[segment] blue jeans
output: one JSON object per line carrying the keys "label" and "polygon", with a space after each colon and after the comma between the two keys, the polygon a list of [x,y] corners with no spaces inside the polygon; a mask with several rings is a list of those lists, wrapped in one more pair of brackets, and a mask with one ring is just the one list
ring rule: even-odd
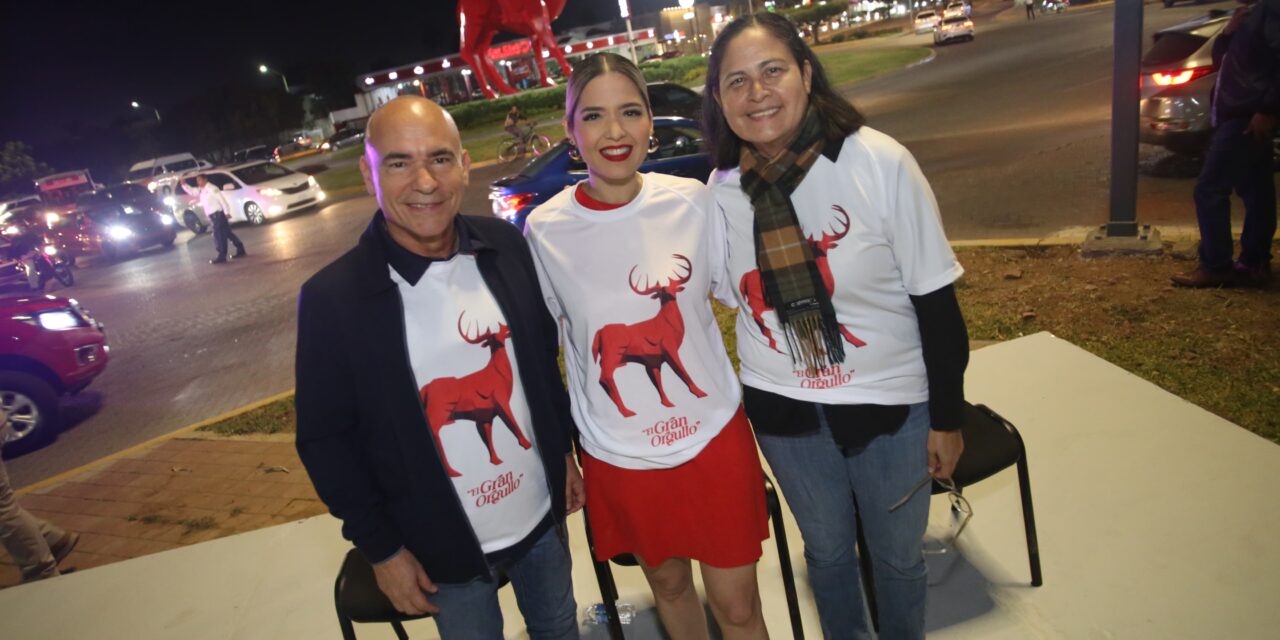
{"label": "blue jeans", "polygon": [[1245,211],[1239,262],[1248,267],[1259,268],[1271,261],[1270,250],[1277,228],[1277,209],[1270,140],[1260,140],[1244,133],[1250,118],[1237,118],[1221,122],[1215,127],[1194,192],[1194,197],[1201,238],[1199,254],[1202,267],[1214,271],[1226,270],[1232,266],[1232,249],[1230,195],[1233,188],[1243,201]]}
{"label": "blue jeans", "polygon": [[[494,567],[493,571],[507,574],[513,588],[530,637],[534,640],[579,639],[571,577],[571,560],[567,545],[553,526],[529,550],[524,556],[505,567]],[[460,584],[437,584],[439,591],[428,599],[441,608],[434,618],[442,640],[499,640],[503,638],[503,619],[497,595],[497,582],[478,579]]]}
{"label": "blue jeans", "polygon": [[758,442],[801,529],[809,577],[825,639],[871,638],[856,552],[856,518],[860,518],[873,565],[881,637],[894,640],[923,638],[927,579],[921,544],[927,527],[930,493],[927,487],[918,491],[906,504],[892,512],[888,510],[927,474],[927,438],[930,424],[927,402],[911,406],[907,420],[895,434],[877,437],[864,450],[846,457],[834,442],[822,411],[819,432],[801,436],[773,436],[757,433]]}

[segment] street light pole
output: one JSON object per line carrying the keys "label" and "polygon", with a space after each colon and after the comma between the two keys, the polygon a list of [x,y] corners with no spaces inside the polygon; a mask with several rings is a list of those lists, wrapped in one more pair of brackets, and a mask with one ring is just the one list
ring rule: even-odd
{"label": "street light pole", "polygon": [[618,3],[621,15],[625,20],[626,28],[631,60],[634,64],[638,64],[634,40],[632,25],[630,18],[629,0],[618,0]]}
{"label": "street light pole", "polygon": [[[161,117],[158,111],[155,107],[151,107],[155,116],[157,123],[162,123]],[[136,109],[140,109],[143,105],[136,101],[132,101],[131,106]]]}
{"label": "street light pole", "polygon": [[271,73],[281,77],[286,93],[291,93],[286,77],[282,72],[271,69],[264,64],[259,64],[258,70],[263,74]]}

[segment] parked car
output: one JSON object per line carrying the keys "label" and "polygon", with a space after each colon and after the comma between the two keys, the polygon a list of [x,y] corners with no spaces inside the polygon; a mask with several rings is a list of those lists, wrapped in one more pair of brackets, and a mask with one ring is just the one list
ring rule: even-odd
{"label": "parked car", "polygon": [[967,2],[949,2],[944,9],[942,16],[945,21],[946,18],[961,17],[968,18],[971,14],[971,5]]}
{"label": "parked car", "polygon": [[109,349],[102,325],[74,300],[50,295],[0,297],[0,334],[13,338],[0,341],[0,407],[7,416],[0,428],[0,442],[38,444],[49,439],[59,425],[60,396],[79,392],[104,370],[109,360]]}
{"label": "parked car", "polygon": [[659,62],[665,60],[673,59],[684,55],[678,50],[674,49],[666,52],[648,55],[641,59],[640,64],[644,64],[650,62]]}
{"label": "parked car", "polygon": [[701,119],[701,96],[685,86],[669,82],[655,82],[647,84],[647,91],[654,116],[673,116],[697,120]]}
{"label": "parked car", "polygon": [[255,161],[268,161],[272,159],[273,153],[273,149],[265,145],[259,145],[235,151],[232,155],[231,164],[238,164]]}
{"label": "parked car", "polygon": [[968,40],[970,41],[974,39],[974,32],[973,23],[971,19],[964,17],[953,17],[944,19],[934,33],[933,39],[935,44],[943,44],[955,40]]}
{"label": "parked car", "polygon": [[914,30],[916,34],[926,33],[936,29],[941,19],[938,13],[933,10],[925,10],[917,13],[914,22]]}
{"label": "parked car", "polygon": [[[232,209],[228,214],[231,222],[247,221],[253,224],[263,224],[270,218],[314,206],[325,200],[326,196],[313,177],[270,162],[256,162],[200,172],[213,184],[222,189]],[[182,177],[180,190],[184,195],[175,196],[175,211],[181,210],[181,218],[187,226],[190,212],[199,224],[207,223],[207,212],[195,213],[199,210],[198,189],[195,178],[197,172]]]}
{"label": "parked car", "polygon": [[281,162],[293,159],[305,157],[321,153],[322,150],[320,145],[309,139],[305,141],[295,141],[281,145],[274,150],[272,154],[272,160],[275,162]]}
{"label": "parked car", "polygon": [[1176,152],[1191,155],[1199,155],[1207,146],[1211,132],[1209,113],[1210,99],[1216,80],[1216,70],[1212,57],[1213,44],[1228,20],[1231,13],[1213,12],[1208,15],[1159,31],[1153,35],[1153,45],[1142,58],[1139,138],[1140,142],[1164,147]]}
{"label": "parked car", "polygon": [[3,201],[0,201],[0,215],[9,210],[29,206],[39,206],[42,202],[40,196],[35,194],[31,194]]}
{"label": "parked car", "polygon": [[174,219],[171,215],[150,210],[140,210],[114,201],[81,209],[80,227],[82,234],[93,249],[89,253],[99,253],[109,260],[114,260],[153,246],[172,246],[176,240],[177,228]]}
{"label": "parked car", "polygon": [[[525,220],[532,209],[565,188],[586,178],[587,170],[584,161],[572,159],[568,153],[570,144],[563,139],[548,151],[530,161],[516,174],[490,182],[490,198],[494,215],[507,220],[523,229]],[[698,122],[692,119],[671,117],[654,117],[654,130],[659,146],[638,169],[642,172],[655,172],[694,178],[705,182],[711,171],[709,160],[704,151]]]}
{"label": "parked car", "polygon": [[365,131],[357,128],[348,128],[336,133],[321,144],[321,151],[335,151],[340,149],[364,144]]}
{"label": "parked car", "polygon": [[209,162],[197,159],[191,153],[180,153],[146,160],[136,163],[131,166],[124,181],[139,184],[162,195],[169,195],[172,190],[172,180],[162,180],[166,178],[172,178],[183,172],[212,166]]}

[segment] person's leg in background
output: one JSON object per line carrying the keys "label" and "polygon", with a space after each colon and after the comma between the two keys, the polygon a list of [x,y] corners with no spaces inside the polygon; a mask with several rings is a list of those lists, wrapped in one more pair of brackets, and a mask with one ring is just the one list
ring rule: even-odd
{"label": "person's leg in background", "polygon": [[1239,175],[1236,190],[1243,202],[1245,211],[1239,258],[1235,274],[1242,285],[1264,286],[1270,279],[1271,248],[1274,240],[1277,226],[1276,192],[1274,178],[1272,141],[1246,135],[1244,168]]}
{"label": "person's leg in background", "polygon": [[1193,271],[1171,277],[1175,285],[1193,287],[1223,286],[1232,282],[1232,265],[1233,245],[1230,214],[1230,195],[1241,173],[1246,170],[1244,163],[1246,142],[1242,133],[1246,120],[1236,119],[1222,122],[1214,129],[1204,163],[1193,192],[1200,234],[1199,267]]}
{"label": "person's leg in background", "polygon": [[[0,541],[21,571],[24,582],[48,578],[59,575],[57,563],[71,552],[79,538],[78,534],[68,532],[48,522],[29,513],[18,504],[2,460],[0,460]],[[0,413],[0,425],[4,419],[3,413]]]}

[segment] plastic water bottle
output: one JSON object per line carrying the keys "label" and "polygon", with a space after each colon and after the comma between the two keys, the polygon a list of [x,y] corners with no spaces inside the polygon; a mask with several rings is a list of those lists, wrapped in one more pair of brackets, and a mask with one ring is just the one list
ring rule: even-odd
{"label": "plastic water bottle", "polygon": [[[607,611],[604,603],[596,603],[585,608],[583,614],[583,624],[588,626],[595,625],[599,625],[604,626],[608,624],[608,620]],[[631,623],[635,613],[635,608],[632,604],[623,602],[618,602],[616,606],[620,622],[625,625]]]}

